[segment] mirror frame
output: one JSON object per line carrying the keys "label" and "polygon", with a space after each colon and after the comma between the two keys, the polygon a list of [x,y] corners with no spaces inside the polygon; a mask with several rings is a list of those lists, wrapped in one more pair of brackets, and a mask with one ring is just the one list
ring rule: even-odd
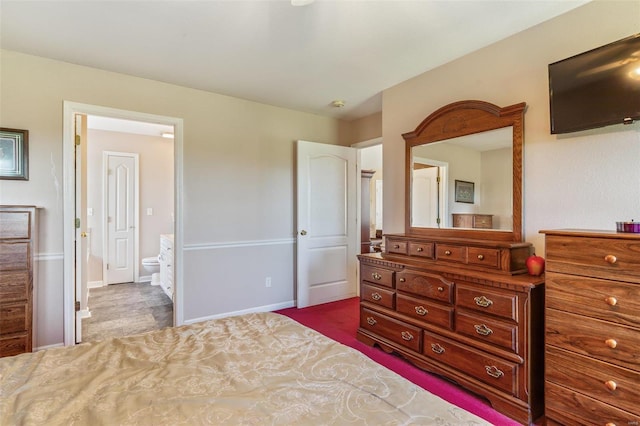
{"label": "mirror frame", "polygon": [[[457,238],[519,242],[523,241],[522,228],[522,159],[524,139],[524,114],[527,104],[523,102],[502,108],[487,102],[475,100],[466,100],[449,104],[437,110],[425,118],[414,131],[403,134],[406,146],[405,175],[405,229],[407,234],[434,237]],[[512,126],[513,146],[513,185],[512,206],[513,224],[511,231],[491,230],[479,230],[455,228],[424,228],[411,226],[412,186],[412,147],[419,145],[423,145],[463,136]]]}

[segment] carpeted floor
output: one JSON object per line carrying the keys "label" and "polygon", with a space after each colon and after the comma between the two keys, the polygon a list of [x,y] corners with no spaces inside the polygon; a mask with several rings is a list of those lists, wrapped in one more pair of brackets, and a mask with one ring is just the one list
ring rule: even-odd
{"label": "carpeted floor", "polygon": [[496,411],[483,399],[440,377],[423,371],[397,356],[386,353],[378,348],[372,348],[357,340],[356,335],[359,322],[359,297],[344,300],[301,309],[292,308],[276,311],[297,321],[341,343],[356,349],[363,353],[372,359],[443,399],[456,405],[498,426],[510,426],[520,424]]}

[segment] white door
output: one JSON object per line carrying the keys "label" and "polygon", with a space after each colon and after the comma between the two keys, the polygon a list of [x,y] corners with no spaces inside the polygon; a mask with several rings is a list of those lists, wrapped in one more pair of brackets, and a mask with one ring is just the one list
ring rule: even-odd
{"label": "white door", "polygon": [[107,233],[106,237],[107,245],[107,252],[106,274],[105,278],[106,284],[134,282],[134,260],[135,254],[134,247],[135,225],[135,192],[137,177],[136,162],[136,154],[128,154],[106,153],[107,174],[106,178],[107,186],[106,191]]}
{"label": "white door", "polygon": [[353,148],[302,141],[297,141],[297,148],[297,304],[298,308],[354,297],[357,293],[357,260],[356,256],[358,248],[357,233],[357,150]]}
{"label": "white door", "polygon": [[438,167],[425,167],[413,171],[412,200],[412,226],[417,227],[424,227],[435,228],[439,227],[439,219],[438,215],[439,209]]}

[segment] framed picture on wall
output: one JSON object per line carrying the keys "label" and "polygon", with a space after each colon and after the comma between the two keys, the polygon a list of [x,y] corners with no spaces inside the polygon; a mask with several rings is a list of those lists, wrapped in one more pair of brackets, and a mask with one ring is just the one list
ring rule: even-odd
{"label": "framed picture on wall", "polygon": [[469,203],[474,204],[474,183],[472,182],[463,181],[459,180],[455,180],[455,202]]}
{"label": "framed picture on wall", "polygon": [[0,179],[28,180],[28,131],[15,129],[4,128],[0,128]]}

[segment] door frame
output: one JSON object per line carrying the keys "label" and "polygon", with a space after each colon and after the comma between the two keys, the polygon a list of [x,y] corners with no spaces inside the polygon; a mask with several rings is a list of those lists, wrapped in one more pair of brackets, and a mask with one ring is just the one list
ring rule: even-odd
{"label": "door frame", "polygon": [[139,181],[139,154],[128,152],[103,151],[102,158],[102,166],[103,216],[103,251],[102,274],[104,286],[109,284],[107,279],[108,271],[107,267],[109,256],[108,212],[108,162],[109,156],[117,156],[133,158],[135,170],[134,175],[134,200],[133,213],[134,219],[133,248],[133,278],[134,282],[139,282]]}
{"label": "door frame", "polygon": [[74,118],[76,114],[93,115],[174,126],[174,213],[175,217],[174,240],[174,261],[175,265],[174,274],[174,325],[182,325],[184,321],[183,254],[183,173],[183,131],[184,127],[182,118],[165,116],[68,101],[64,100],[63,105],[63,218],[63,330],[64,346],[72,346],[76,344],[75,279],[75,254],[74,245],[76,241],[75,222],[75,198],[76,194],[75,181],[74,149],[75,141]]}
{"label": "door frame", "polygon": [[[448,195],[449,191],[449,180],[448,182],[449,174],[449,163],[422,157],[415,157],[413,161],[415,163],[423,164],[439,168],[440,178],[440,183],[438,188],[439,204],[439,214],[441,219],[440,228],[444,228],[452,226],[451,219],[447,217],[449,199]],[[416,170],[412,170],[411,174],[413,180],[413,174]]]}

